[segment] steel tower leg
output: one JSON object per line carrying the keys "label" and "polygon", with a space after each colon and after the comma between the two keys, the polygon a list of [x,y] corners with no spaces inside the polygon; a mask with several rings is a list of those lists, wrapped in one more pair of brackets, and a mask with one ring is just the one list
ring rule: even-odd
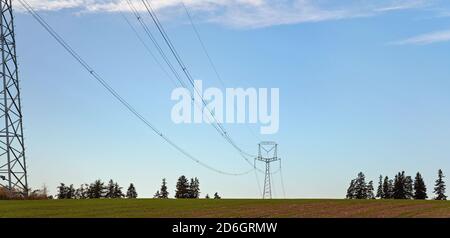
{"label": "steel tower leg", "polygon": [[270,163],[268,162],[266,162],[265,178],[264,185],[264,190],[263,199],[271,199],[272,197],[271,184],[271,180]]}
{"label": "steel tower leg", "polygon": [[18,65],[16,55],[16,47],[14,25],[14,18],[11,0],[0,0],[0,9],[1,13],[0,24],[0,39],[1,55],[2,59],[0,69],[0,76],[2,81],[0,95],[0,187],[5,187],[11,191],[20,193],[24,196],[28,196],[28,190],[27,171],[25,157],[25,148],[24,141],[20,92],[18,72]]}

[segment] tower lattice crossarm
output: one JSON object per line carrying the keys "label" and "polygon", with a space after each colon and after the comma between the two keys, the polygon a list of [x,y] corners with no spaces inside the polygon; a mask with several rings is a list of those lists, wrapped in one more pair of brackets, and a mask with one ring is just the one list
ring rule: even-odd
{"label": "tower lattice crossarm", "polygon": [[11,0],[0,0],[0,8],[1,12],[0,25],[0,47],[2,60],[0,67],[1,86],[0,97],[0,187],[6,188],[11,191],[21,193],[26,196],[28,193],[27,170],[25,158],[25,150],[23,130],[21,102],[16,51],[16,46],[14,26],[14,18]]}

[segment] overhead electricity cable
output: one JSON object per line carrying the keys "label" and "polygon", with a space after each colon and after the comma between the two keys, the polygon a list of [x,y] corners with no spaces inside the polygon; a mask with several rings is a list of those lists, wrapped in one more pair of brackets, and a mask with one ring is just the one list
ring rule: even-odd
{"label": "overhead electricity cable", "polygon": [[[189,88],[186,84],[181,77],[178,72],[172,64],[162,48],[143,19],[134,5],[130,0],[126,0],[127,3],[134,16],[135,16],[138,21],[143,28],[146,34],[151,40],[153,44],[156,48],[158,52],[161,56],[177,80],[181,85],[182,87],[187,89]],[[191,92],[191,99],[197,107],[202,108],[195,100]],[[214,129],[220,133],[221,133],[221,130],[215,124],[211,124],[211,125]]]}
{"label": "overhead electricity cable", "polygon": [[[173,65],[156,39],[154,35],[153,35],[145,21],[143,19],[139,12],[134,5],[130,0],[126,0],[127,3],[134,16],[135,16],[138,21],[143,28],[146,34],[151,40],[153,44],[156,48],[158,52],[168,66],[171,71],[177,80],[181,85],[184,88],[189,89],[189,88],[181,77],[178,72]],[[202,107],[194,98],[192,94],[194,93],[190,92],[191,94],[191,99],[197,107],[201,109]],[[210,123],[213,128],[219,133],[221,134],[222,132],[220,128],[216,125],[212,123]]]}
{"label": "overhead electricity cable", "polygon": [[[184,1],[181,2],[181,3],[186,13],[187,17],[198,40],[204,53],[208,60],[210,65],[214,72],[216,76],[216,77],[221,84],[223,88],[227,88],[225,83],[220,74],[214,62],[213,61],[211,56],[207,49],[207,48],[194,22],[191,14],[188,8],[184,3]],[[253,136],[260,141],[262,141],[261,137],[260,137],[255,133],[253,131],[246,123],[245,125],[252,136]]]}
{"label": "overhead electricity cable", "polygon": [[[221,131],[221,135],[225,138],[227,142],[233,146],[240,154],[249,165],[253,167],[252,163],[248,157],[256,157],[256,156],[246,152],[239,147],[232,139],[224,128],[222,124],[218,122],[218,121],[208,106],[208,105],[196,88],[192,77],[187,67],[182,60],[178,52],[169,37],[161,23],[158,17],[154,11],[150,3],[146,0],[142,0],[142,2],[147,11],[155,24],[163,39],[172,53],[182,70],[189,82],[192,86],[193,90],[200,96],[205,107],[209,112],[214,120],[216,124]],[[262,170],[258,169],[260,172],[264,172]]]}
{"label": "overhead electricity cable", "polygon": [[208,60],[210,65],[215,73],[216,76],[223,87],[226,88],[226,86],[215,65],[203,41],[197,28],[187,7],[184,3],[183,1],[181,2],[184,9],[192,27],[194,32],[197,37],[204,52]]}
{"label": "overhead electricity cable", "polygon": [[254,160],[254,170],[255,176],[257,183],[258,189],[261,196],[263,196],[263,193],[261,187],[260,182],[257,171],[256,162],[256,157]]}
{"label": "overhead electricity cable", "polygon": [[205,107],[210,113],[215,123],[221,131],[221,135],[227,136],[227,134],[221,123],[219,123],[214,114],[210,109],[207,104],[203,97],[196,87],[195,88],[195,83],[193,78],[188,70],[188,69],[182,60],[176,49],[172,43],[166,32],[152,8],[149,2],[143,0],[142,2],[152,19],[163,38],[169,49],[175,58],[177,62],[181,68],[188,82],[192,87],[193,91],[200,97]]}
{"label": "overhead electricity cable", "polygon": [[129,5],[130,9],[135,17],[136,17],[138,21],[143,28],[145,33],[149,37],[166,64],[167,64],[172,73],[174,74],[175,78],[179,81],[182,86],[183,87],[187,88],[187,86],[181,78],[181,77],[166,55],[165,53],[158,43],[155,38],[146,24],[143,20],[138,11],[134,6],[130,0],[126,0],[127,4]]}
{"label": "overhead electricity cable", "polygon": [[283,195],[285,199],[286,197],[285,187],[284,180],[282,170],[282,163],[280,159],[280,165],[279,169],[280,173],[280,178],[282,189]]}
{"label": "overhead electricity cable", "polygon": [[131,105],[113,88],[73,49],[42,17],[32,8],[26,0],[18,0],[22,5],[54,39],[95,79],[116,99],[130,112],[149,128],[157,135],[161,137],[165,141],[179,152],[194,162],[210,170],[221,174],[235,176],[246,175],[253,171],[253,169],[245,172],[239,173],[231,173],[221,170],[215,168],[203,162],[187,152],[171,140],[166,136],[159,130],[154,126]]}
{"label": "overhead electricity cable", "polygon": [[170,79],[174,85],[175,87],[179,87],[180,85],[173,79],[165,68],[152,51],[147,44],[142,38],[141,36],[132,24],[125,15],[121,11],[121,15],[126,22],[128,26],[132,29],[133,32],[144,47],[164,73],[166,77]]}

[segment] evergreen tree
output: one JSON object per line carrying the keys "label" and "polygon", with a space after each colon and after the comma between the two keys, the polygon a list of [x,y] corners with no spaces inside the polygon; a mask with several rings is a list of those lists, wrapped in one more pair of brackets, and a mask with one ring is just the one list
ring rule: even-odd
{"label": "evergreen tree", "polygon": [[367,197],[367,185],[365,180],[365,176],[361,171],[358,175],[357,180],[356,178],[354,186],[355,190],[355,198],[358,199],[366,199]]}
{"label": "evergreen tree", "polygon": [[161,190],[160,188],[161,193],[160,191],[161,198],[165,199],[169,198],[169,193],[168,191],[166,179],[164,178],[162,181]]}
{"label": "evergreen tree", "polygon": [[369,199],[375,199],[374,191],[373,182],[374,181],[370,181],[367,186],[366,193],[366,198]]}
{"label": "evergreen tree", "polygon": [[394,197],[393,198],[394,188],[394,183],[392,179],[389,179],[388,184],[388,189],[389,199],[393,199]]}
{"label": "evergreen tree", "polygon": [[133,183],[132,182],[129,186],[129,189],[128,187],[126,197],[129,199],[136,199],[138,196],[136,189]]}
{"label": "evergreen tree", "polygon": [[406,199],[405,182],[405,173],[403,172],[399,172],[395,177],[394,183],[393,194],[393,198],[396,199]]}
{"label": "evergreen tree", "polygon": [[420,173],[418,172],[416,175],[414,182],[414,199],[419,200],[424,200],[428,198],[427,193],[427,191],[425,183]]}
{"label": "evergreen tree", "polygon": [[408,199],[412,199],[414,196],[413,181],[411,177],[412,176],[406,176],[404,182],[405,198]]}
{"label": "evergreen tree", "polygon": [[84,199],[83,195],[81,195],[85,193],[85,191],[84,187],[82,184],[80,187],[76,189],[75,194],[75,198],[78,199]]}
{"label": "evergreen tree", "polygon": [[121,188],[117,182],[114,185],[114,198],[121,198],[125,197],[124,193],[122,191],[122,186]]}
{"label": "evergreen tree", "polygon": [[214,199],[221,199],[221,198],[217,192],[214,194]]}
{"label": "evergreen tree", "polygon": [[209,194],[206,194],[205,199],[210,199],[210,198]]}
{"label": "evergreen tree", "polygon": [[75,192],[76,192],[74,187],[72,183],[70,186],[66,188],[67,192],[66,190],[66,199],[74,199],[75,197]]}
{"label": "evergreen tree", "polygon": [[162,197],[162,196],[159,190],[158,190],[153,197],[155,199],[161,199]]}
{"label": "evergreen tree", "polygon": [[386,199],[390,199],[392,198],[391,193],[391,186],[392,184],[389,179],[387,175],[384,179],[383,184],[383,193],[384,197],[382,198]]}
{"label": "evergreen tree", "polygon": [[67,188],[64,183],[60,183],[60,186],[56,187],[58,188],[57,198],[60,199],[66,199],[67,197]]}
{"label": "evergreen tree", "polygon": [[355,179],[351,180],[350,184],[347,190],[347,193],[346,198],[349,199],[355,199],[355,180],[353,180]]}
{"label": "evergreen tree", "polygon": [[380,199],[384,199],[385,197],[384,192],[383,181],[383,177],[384,176],[380,175],[378,185],[376,196],[376,197]]}
{"label": "evergreen tree", "polygon": [[179,178],[176,185],[175,198],[181,199],[190,197],[189,187],[190,187],[189,183],[187,179],[184,175],[183,175],[179,177]]}
{"label": "evergreen tree", "polygon": [[106,189],[106,193],[105,198],[115,198],[115,185],[113,180],[111,179],[108,184]]}
{"label": "evergreen tree", "polygon": [[75,198],[78,199],[86,199],[88,198],[87,193],[87,189],[89,185],[85,184],[85,185],[82,184],[77,190],[76,188],[75,194]]}
{"label": "evergreen tree", "polygon": [[90,185],[89,186],[87,194],[89,199],[98,199],[104,197],[105,192],[105,188],[104,183],[100,180],[96,180],[95,182]]}
{"label": "evergreen tree", "polygon": [[445,177],[441,169],[439,169],[438,174],[438,178],[436,181],[434,190],[435,196],[436,194],[435,200],[447,200],[447,196],[445,195],[446,187],[445,183],[443,179]]}
{"label": "evergreen tree", "polygon": [[198,178],[192,178],[189,185],[189,198],[194,199],[198,199],[200,197],[200,193],[199,182]]}

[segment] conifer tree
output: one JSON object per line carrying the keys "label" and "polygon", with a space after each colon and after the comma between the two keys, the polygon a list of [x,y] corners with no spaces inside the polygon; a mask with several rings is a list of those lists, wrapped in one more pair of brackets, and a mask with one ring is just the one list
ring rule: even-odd
{"label": "conifer tree", "polygon": [[128,187],[126,197],[129,199],[136,199],[138,196],[136,189],[133,183],[132,182],[129,186],[129,189]]}
{"label": "conifer tree", "polygon": [[75,197],[77,199],[86,199],[87,197],[87,191],[88,185],[86,185],[82,184],[77,190],[76,188]]}
{"label": "conifer tree", "polygon": [[205,199],[210,199],[210,198],[209,194],[206,194]]}
{"label": "conifer tree", "polygon": [[394,188],[394,183],[392,179],[389,179],[388,184],[388,189],[389,199],[393,199],[394,197],[393,198]]}
{"label": "conifer tree", "polygon": [[66,199],[67,197],[67,189],[64,183],[59,183],[61,184],[57,187],[58,189],[57,198],[60,199]]}
{"label": "conifer tree", "polygon": [[441,169],[439,169],[438,174],[438,178],[436,181],[434,191],[435,195],[435,200],[447,200],[447,196],[445,195],[446,187],[445,183],[443,179],[445,177]]}
{"label": "conifer tree", "polygon": [[157,190],[157,191],[153,197],[153,198],[157,199],[161,199],[162,198],[161,194],[159,190]]}
{"label": "conifer tree", "polygon": [[80,187],[76,189],[75,196],[76,199],[84,199],[83,195],[85,192],[84,186],[82,184]]}
{"label": "conifer tree", "polygon": [[391,193],[391,184],[389,179],[387,175],[384,179],[383,184],[383,193],[384,197],[382,198],[386,199],[390,199],[392,198]]}
{"label": "conifer tree", "polygon": [[101,180],[97,180],[89,186],[87,194],[89,199],[98,199],[104,197],[105,192],[105,188],[104,184]]}
{"label": "conifer tree", "polygon": [[162,181],[161,190],[160,188],[161,193],[160,191],[161,198],[166,199],[169,197],[169,192],[168,192],[166,179],[164,178]]}
{"label": "conifer tree", "polygon": [[414,183],[411,177],[412,176],[406,176],[404,180],[405,200],[406,199],[412,199],[414,197],[414,193],[413,184]]}
{"label": "conifer tree", "polygon": [[423,200],[428,199],[426,186],[421,174],[418,171],[417,173],[414,182],[414,199],[419,200]]}
{"label": "conifer tree", "polygon": [[57,197],[59,199],[74,199],[76,195],[76,190],[75,190],[73,185],[67,186],[63,183],[60,183],[60,186],[56,187],[58,188],[58,192]]}
{"label": "conifer tree", "polygon": [[399,172],[395,177],[394,181],[393,196],[394,199],[406,199],[405,182],[405,173],[403,172]]}
{"label": "conifer tree", "polygon": [[194,199],[196,199],[200,197],[200,191],[199,182],[198,178],[192,178],[189,185],[189,198]]}
{"label": "conifer tree", "polygon": [[367,186],[366,193],[366,198],[369,199],[375,199],[374,191],[373,182],[374,181],[370,181]]}
{"label": "conifer tree", "polygon": [[106,190],[105,198],[115,198],[115,185],[113,180],[111,179],[108,184]]}
{"label": "conifer tree", "polygon": [[176,185],[175,198],[181,199],[190,197],[189,186],[189,182],[187,178],[183,175],[179,177],[179,178]]}
{"label": "conifer tree", "polygon": [[214,199],[221,199],[221,198],[217,192],[214,194]]}
{"label": "conifer tree", "polygon": [[367,185],[365,180],[365,176],[361,171],[358,175],[357,180],[356,178],[354,186],[355,190],[355,198],[358,199],[366,199],[367,197]]}
{"label": "conifer tree", "polygon": [[74,187],[72,183],[68,188],[67,186],[66,198],[69,199],[73,199],[75,198],[75,194],[76,192]]}
{"label": "conifer tree", "polygon": [[385,198],[383,184],[383,177],[384,176],[380,175],[378,185],[376,196],[376,198],[383,199]]}
{"label": "conifer tree", "polygon": [[114,185],[114,198],[121,198],[125,197],[124,193],[122,191],[122,186],[121,188],[117,182]]}
{"label": "conifer tree", "polygon": [[354,179],[352,180],[351,180],[350,184],[347,190],[347,193],[346,198],[349,199],[355,199],[355,179]]}

